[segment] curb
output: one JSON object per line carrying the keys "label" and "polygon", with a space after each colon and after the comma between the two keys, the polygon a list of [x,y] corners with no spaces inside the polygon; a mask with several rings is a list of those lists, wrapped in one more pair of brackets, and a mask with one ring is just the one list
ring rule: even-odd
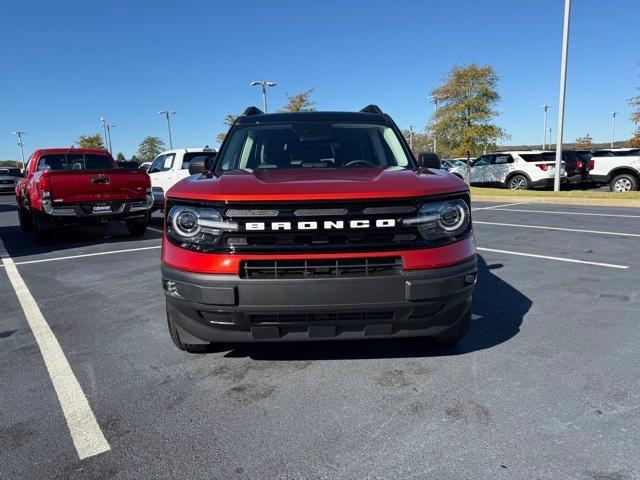
{"label": "curb", "polygon": [[530,203],[554,204],[563,205],[598,206],[623,207],[640,208],[640,200],[634,199],[616,199],[594,198],[575,198],[555,197],[515,196],[471,195],[471,201],[478,201],[494,202]]}

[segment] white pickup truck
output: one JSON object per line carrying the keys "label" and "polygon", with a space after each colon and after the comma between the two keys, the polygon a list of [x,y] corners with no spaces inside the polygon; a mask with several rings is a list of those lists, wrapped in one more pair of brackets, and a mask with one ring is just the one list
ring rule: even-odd
{"label": "white pickup truck", "polygon": [[599,183],[608,183],[611,191],[622,192],[638,190],[640,183],[640,149],[626,148],[620,148],[618,149],[604,149],[595,151],[590,160],[591,167],[589,173],[590,180]]}
{"label": "white pickup truck", "polygon": [[165,194],[174,184],[190,175],[189,170],[189,166],[192,161],[196,159],[204,159],[206,166],[211,166],[217,154],[216,150],[205,147],[206,148],[185,148],[166,151],[158,155],[151,164],[148,171],[152,184],[152,191],[154,198],[154,210],[163,209],[164,205]]}

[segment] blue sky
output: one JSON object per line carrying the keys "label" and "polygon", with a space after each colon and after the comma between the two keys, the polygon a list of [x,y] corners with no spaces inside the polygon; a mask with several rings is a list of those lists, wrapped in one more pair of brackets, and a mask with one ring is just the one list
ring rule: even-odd
{"label": "blue sky", "polygon": [[[152,2],[111,0],[107,1],[4,1],[0,14],[0,159],[19,157],[14,130],[27,130],[27,154],[39,147],[68,146],[81,134],[99,133],[101,115],[117,126],[112,133],[114,151],[132,155],[143,136],[156,135],[166,140],[166,125],[156,112],[168,108],[178,112],[173,118],[174,146],[215,145],[215,135],[226,128],[221,124],[226,113],[240,113],[247,105],[261,105],[259,89],[248,85],[253,80],[264,79],[279,82],[270,92],[270,106],[275,110],[283,105],[286,92],[293,93],[313,87],[319,110],[353,110],[374,102],[391,114],[400,126],[425,126],[434,107],[425,98],[429,90],[438,84],[453,64],[477,63],[494,65],[501,78],[498,124],[507,130],[513,144],[540,142],[542,134],[542,103],[552,104],[551,122],[555,138],[557,111],[563,0],[555,0],[361,1],[210,1]],[[620,111],[617,138],[630,138],[633,127],[627,102],[640,84],[640,43],[637,39],[640,4],[638,0],[573,0],[565,134],[566,142],[589,132],[597,142],[610,140],[611,110]]]}

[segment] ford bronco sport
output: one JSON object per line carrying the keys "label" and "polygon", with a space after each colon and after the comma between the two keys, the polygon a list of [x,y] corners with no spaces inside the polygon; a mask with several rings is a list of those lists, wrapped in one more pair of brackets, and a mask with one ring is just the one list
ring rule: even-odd
{"label": "ford bronco sport", "polygon": [[212,342],[286,341],[425,336],[447,344],[459,341],[468,332],[471,316],[471,298],[477,275],[475,241],[472,232],[469,191],[464,181],[442,170],[417,163],[395,122],[374,105],[357,112],[309,112],[264,114],[253,106],[235,121],[221,147],[215,163],[209,170],[192,161],[190,171],[204,170],[177,183],[167,192],[162,250],[162,277],[170,335],[177,348],[192,352],[205,351]]}

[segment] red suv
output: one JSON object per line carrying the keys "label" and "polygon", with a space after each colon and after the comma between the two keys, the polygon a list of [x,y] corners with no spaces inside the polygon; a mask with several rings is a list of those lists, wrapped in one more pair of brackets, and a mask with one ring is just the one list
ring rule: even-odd
{"label": "red suv", "polygon": [[212,342],[327,340],[420,336],[431,337],[443,343],[456,343],[468,332],[471,316],[471,298],[477,275],[475,242],[471,223],[469,190],[462,180],[437,168],[439,161],[425,154],[423,165],[416,161],[395,123],[375,105],[358,112],[311,112],[264,114],[252,106],[231,127],[213,167],[206,171],[202,165],[191,164],[191,171],[204,170],[181,181],[167,192],[162,257],[162,274],[170,335],[178,348],[192,352],[205,351]]}

